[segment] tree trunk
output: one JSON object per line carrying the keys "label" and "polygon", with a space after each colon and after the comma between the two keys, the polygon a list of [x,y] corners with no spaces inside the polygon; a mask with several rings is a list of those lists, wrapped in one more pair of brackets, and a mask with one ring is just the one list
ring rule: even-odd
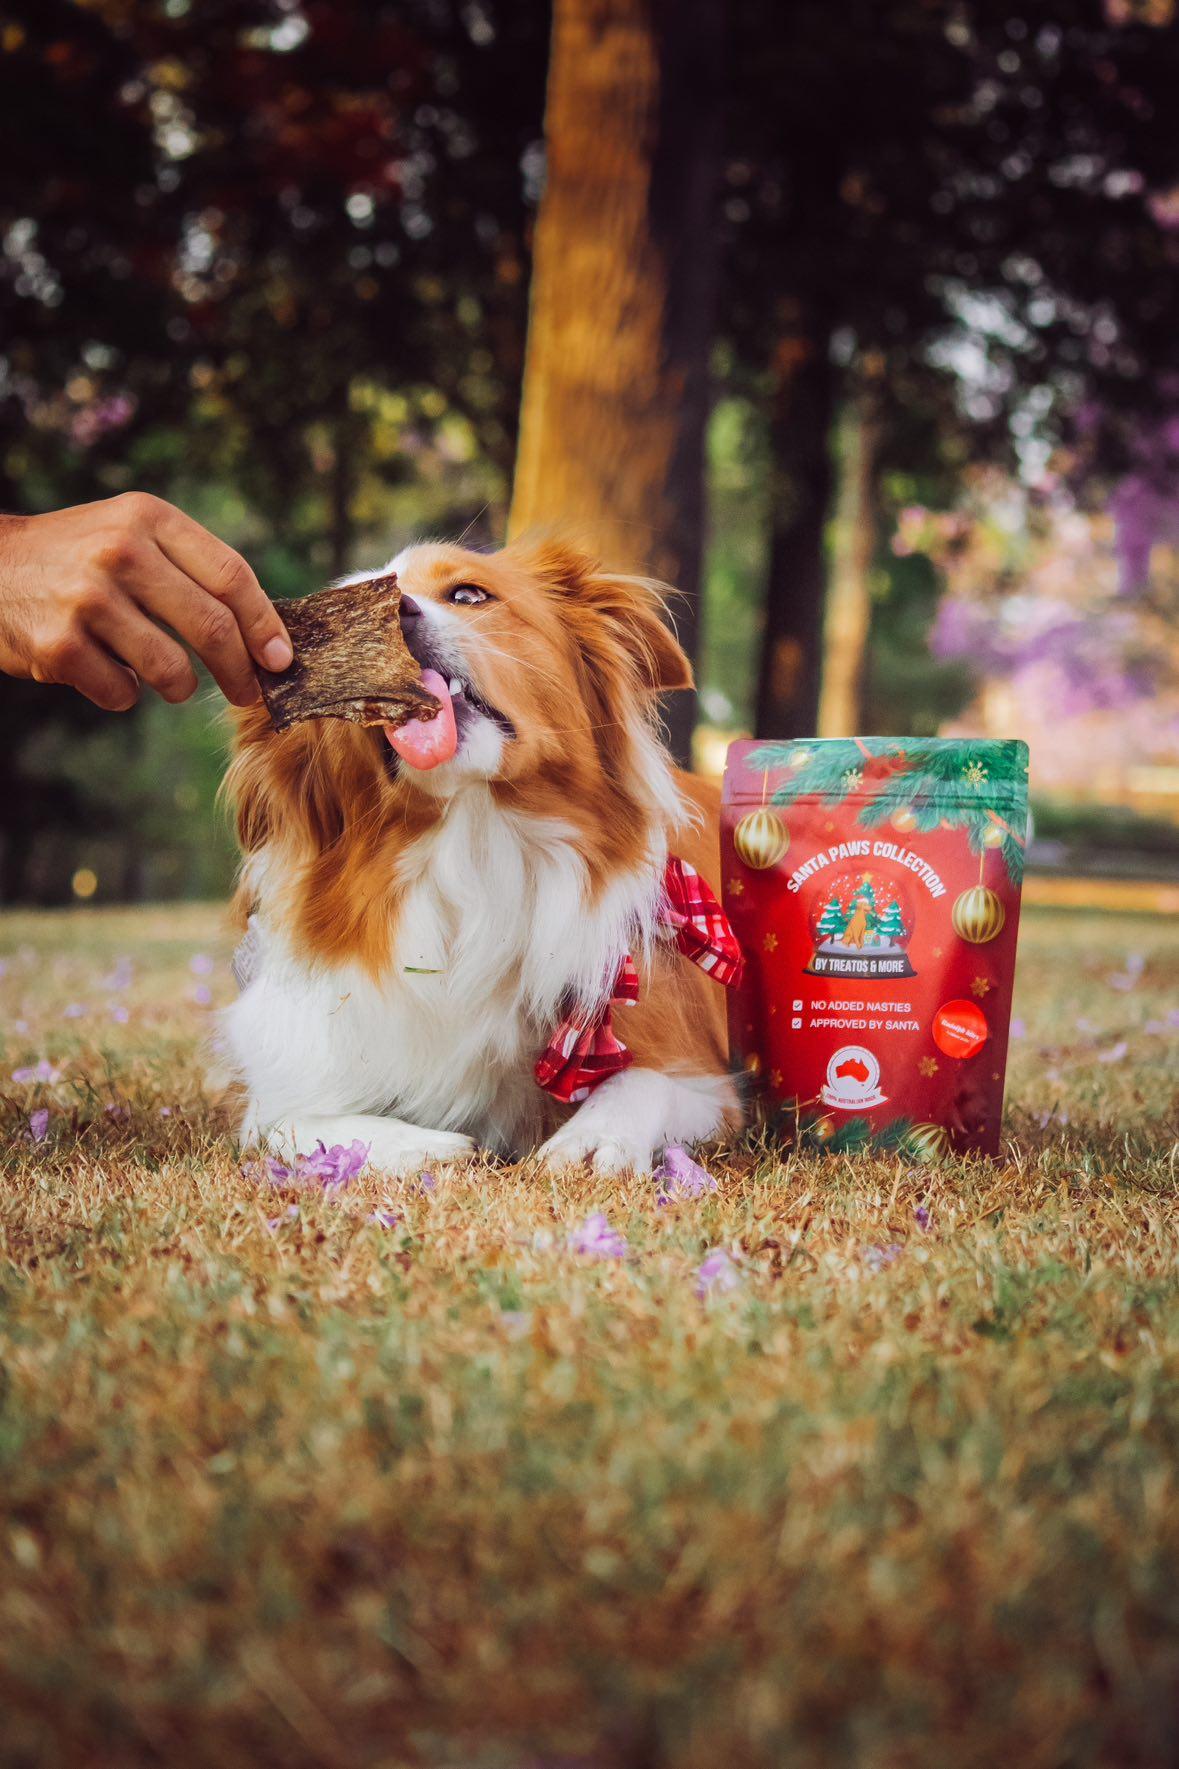
{"label": "tree trunk", "polygon": [[[547,183],[537,226],[520,438],[508,531],[565,524],[613,567],[658,575],[682,592],[674,607],[675,625],[690,657],[697,650],[699,585],[704,539],[704,439],[710,399],[708,364],[718,279],[715,208],[719,163],[723,0],[556,0],[546,119]],[[667,711],[675,748],[685,759],[694,715],[694,697],[682,694]]]}
{"label": "tree trunk", "polygon": [[820,737],[845,737],[859,734],[871,617],[871,575],[877,535],[877,476],[882,420],[878,381],[868,373],[859,378],[839,425],[839,477],[831,578],[825,609],[818,731]]}
{"label": "tree trunk", "polygon": [[778,349],[770,429],[772,528],[764,626],[756,709],[757,735],[790,738],[814,735],[818,709],[821,628],[826,576],[825,531],[833,480],[830,445],[836,379],[825,332],[804,330],[785,338]]}

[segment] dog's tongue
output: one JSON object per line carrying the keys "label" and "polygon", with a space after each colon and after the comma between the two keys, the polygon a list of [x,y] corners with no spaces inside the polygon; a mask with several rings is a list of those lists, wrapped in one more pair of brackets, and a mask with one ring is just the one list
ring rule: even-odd
{"label": "dog's tongue", "polygon": [[453,703],[446,681],[436,670],[424,669],[421,676],[422,686],[440,702],[441,711],[432,720],[412,719],[397,727],[386,725],[383,729],[388,742],[398,756],[415,769],[428,770],[451,759],[457,750],[457,733]]}

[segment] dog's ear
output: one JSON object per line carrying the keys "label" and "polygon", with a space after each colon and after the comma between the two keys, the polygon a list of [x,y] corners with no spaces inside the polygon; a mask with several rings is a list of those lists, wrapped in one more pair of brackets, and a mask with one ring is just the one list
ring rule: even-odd
{"label": "dog's ear", "polygon": [[622,646],[632,658],[640,684],[654,693],[690,688],[695,684],[691,665],[666,618],[666,600],[672,592],[657,580],[606,571],[592,555],[562,541],[545,541],[529,551],[528,564],[554,591],[568,598],[572,619],[580,612],[602,621],[611,639]]}

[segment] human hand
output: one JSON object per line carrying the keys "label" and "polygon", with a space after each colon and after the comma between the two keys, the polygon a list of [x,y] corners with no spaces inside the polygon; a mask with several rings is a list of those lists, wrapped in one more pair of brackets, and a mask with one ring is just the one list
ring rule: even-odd
{"label": "human hand", "polygon": [[135,492],[38,516],[0,518],[0,672],[41,682],[70,684],[105,710],[125,711],[137,702],[141,682],[146,682],[166,700],[179,703],[193,694],[198,681],[189,657],[165,626],[198,653],[231,703],[248,706],[259,696],[252,660],[274,671],[287,667],[293,651],[280,619],[249,566],[237,553],[175,507],[149,494]]}

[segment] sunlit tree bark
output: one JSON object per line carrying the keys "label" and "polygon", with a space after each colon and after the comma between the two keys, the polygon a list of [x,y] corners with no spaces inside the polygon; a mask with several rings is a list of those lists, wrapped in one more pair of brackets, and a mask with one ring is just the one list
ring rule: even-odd
{"label": "sunlit tree bark", "polygon": [[[556,0],[546,119],[547,183],[538,221],[520,439],[510,519],[512,534],[537,526],[573,525],[610,563],[663,577],[683,592],[674,619],[687,651],[695,655],[703,532],[703,447],[709,401],[708,362],[715,303],[717,244],[714,205],[719,159],[722,30],[719,0]],[[687,695],[667,710],[676,748],[685,754],[694,710]]]}

